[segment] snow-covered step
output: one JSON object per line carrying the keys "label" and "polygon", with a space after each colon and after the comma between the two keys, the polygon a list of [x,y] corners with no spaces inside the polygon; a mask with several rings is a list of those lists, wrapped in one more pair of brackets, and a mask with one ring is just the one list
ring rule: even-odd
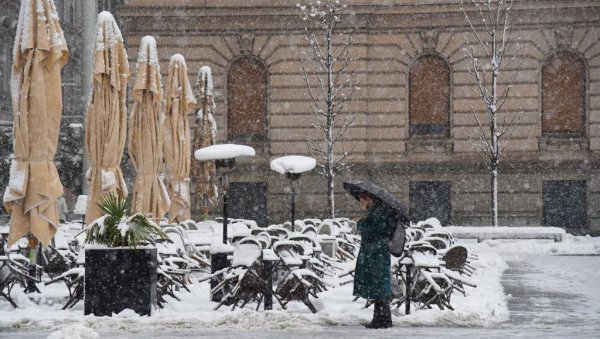
{"label": "snow-covered step", "polygon": [[477,239],[479,243],[484,240],[503,239],[548,239],[553,240],[556,242],[561,242],[566,233],[564,229],[556,227],[534,226],[500,226],[496,227],[484,226],[449,226],[444,228],[452,233],[453,236],[460,239]]}

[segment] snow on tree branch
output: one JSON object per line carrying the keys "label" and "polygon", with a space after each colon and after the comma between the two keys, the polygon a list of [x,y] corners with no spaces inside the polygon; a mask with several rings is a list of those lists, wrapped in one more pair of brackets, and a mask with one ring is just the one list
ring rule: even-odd
{"label": "snow on tree branch", "polygon": [[353,36],[355,29],[347,20],[352,13],[347,13],[347,6],[339,1],[331,0],[327,1],[312,1],[305,4],[297,4],[301,19],[305,25],[305,37],[309,47],[304,53],[302,72],[310,101],[309,105],[313,114],[311,124],[319,132],[319,141],[306,136],[307,147],[311,155],[318,160],[317,171],[326,177],[328,189],[327,200],[330,217],[335,217],[334,189],[334,176],[351,167],[347,162],[352,155],[343,148],[343,139],[346,132],[352,127],[357,113],[345,113],[346,104],[354,98],[354,94],[357,89],[356,80],[357,74],[353,67],[353,62],[357,59],[351,55],[351,49],[354,43]]}
{"label": "snow on tree branch", "polygon": [[[471,104],[471,113],[476,121],[479,132],[477,139],[469,136],[469,140],[476,151],[480,153],[489,169],[491,178],[491,213],[493,226],[498,226],[498,191],[497,182],[498,168],[501,157],[510,140],[522,113],[522,109],[511,113],[504,109],[504,105],[510,98],[510,92],[515,76],[511,77],[504,85],[504,89],[499,91],[501,71],[508,66],[504,63],[506,54],[511,45],[510,24],[509,18],[514,0],[471,0],[468,6],[461,0],[461,8],[471,32],[475,38],[475,43],[465,35],[467,47],[463,49],[467,58],[472,61],[467,68],[468,73],[473,77],[478,95],[485,105],[489,121],[487,130],[479,119],[478,113]],[[516,59],[519,49],[518,44],[514,56],[509,62]],[[498,125],[499,114],[502,114],[502,124]],[[508,114],[513,116],[507,121]]]}

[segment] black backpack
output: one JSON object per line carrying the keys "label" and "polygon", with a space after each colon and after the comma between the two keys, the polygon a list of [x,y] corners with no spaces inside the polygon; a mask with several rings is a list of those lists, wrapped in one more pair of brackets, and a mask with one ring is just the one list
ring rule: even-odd
{"label": "black backpack", "polygon": [[406,239],[405,225],[408,221],[403,218],[396,219],[391,231],[391,235],[387,244],[388,249],[391,255],[397,257],[401,257],[404,251],[404,247]]}

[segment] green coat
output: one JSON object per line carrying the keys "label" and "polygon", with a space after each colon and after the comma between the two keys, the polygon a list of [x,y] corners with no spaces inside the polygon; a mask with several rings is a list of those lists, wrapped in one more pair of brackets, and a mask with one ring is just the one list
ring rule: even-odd
{"label": "green coat", "polygon": [[390,274],[391,260],[387,244],[391,236],[393,219],[382,205],[376,204],[368,212],[367,216],[359,221],[357,225],[361,238],[361,245],[356,264],[354,283],[353,295],[368,299],[383,299],[391,297],[391,279]]}

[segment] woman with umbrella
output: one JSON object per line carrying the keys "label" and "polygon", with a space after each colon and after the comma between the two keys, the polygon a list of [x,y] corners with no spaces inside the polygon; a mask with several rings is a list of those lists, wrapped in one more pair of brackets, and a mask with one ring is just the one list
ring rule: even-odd
{"label": "woman with umbrella", "polygon": [[344,182],[344,188],[359,201],[361,208],[367,212],[365,217],[359,220],[357,225],[361,238],[361,245],[356,264],[353,295],[367,299],[374,300],[374,313],[372,322],[364,326],[368,328],[388,328],[392,326],[390,304],[391,294],[391,262],[390,253],[387,245],[391,238],[394,230],[399,221],[406,218],[403,210],[396,198],[380,187],[370,182]]}

